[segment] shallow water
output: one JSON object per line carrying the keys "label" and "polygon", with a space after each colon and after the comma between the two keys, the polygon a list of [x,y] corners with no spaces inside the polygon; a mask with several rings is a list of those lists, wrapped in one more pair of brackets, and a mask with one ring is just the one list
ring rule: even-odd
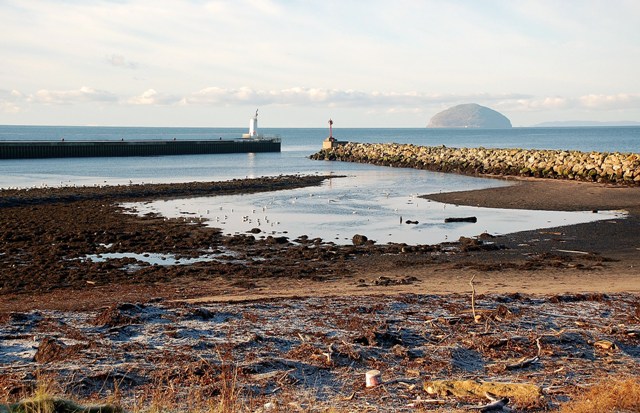
{"label": "shallow water", "polygon": [[[308,156],[319,149],[327,131],[319,128],[272,128],[262,130],[268,134],[279,134],[282,139],[282,153],[204,155],[155,157],[0,160],[0,188],[13,187],[119,185],[133,183],[215,181],[239,178],[299,174],[348,175],[348,178],[333,179],[320,187],[270,193],[156,202],[139,207],[141,211],[156,211],[170,217],[182,216],[184,212],[202,216],[227,233],[241,233],[257,227],[269,234],[286,235],[292,239],[303,235],[346,244],[358,232],[378,242],[434,243],[487,232],[497,234],[611,218],[618,215],[614,213],[570,213],[482,209],[440,204],[417,198],[421,194],[479,189],[507,185],[501,181],[407,169],[402,169],[350,163],[308,160]],[[337,138],[360,142],[393,142],[432,146],[526,148],[638,152],[640,148],[640,127],[590,128],[516,128],[504,130],[431,129],[335,129]],[[155,139],[186,139],[237,138],[246,130],[239,128],[136,128],[0,126],[0,140]],[[478,223],[443,224],[448,216],[477,216]],[[400,218],[418,222],[418,224],[400,224]]]}
{"label": "shallow water", "polygon": [[[307,157],[320,149],[328,130],[321,128],[269,128],[260,130],[265,134],[279,135],[282,140],[282,153],[200,155],[153,157],[89,158],[0,160],[0,188],[15,187],[90,185],[113,185],[130,183],[208,181],[287,174],[338,173],[355,173],[362,168],[358,165],[330,162],[311,161]],[[485,130],[481,129],[363,128],[334,129],[336,137],[342,140],[377,143],[393,142],[432,146],[549,149],[636,152],[640,152],[640,127],[593,127],[589,128],[521,128]],[[164,128],[10,126],[0,125],[0,140],[99,140],[198,139],[239,138],[246,130],[242,128]]]}
{"label": "shallow water", "polygon": [[[200,262],[222,261],[227,262],[234,262],[233,258],[236,254],[232,251],[225,250],[216,252],[210,251],[203,252],[203,254],[196,257],[178,257],[172,254],[152,253],[105,253],[89,255],[79,258],[83,260],[89,260],[93,262],[103,262],[115,259],[131,259],[151,265],[165,266],[188,265]],[[131,265],[129,269],[133,271],[139,268],[139,264]]]}
{"label": "shallow water", "polygon": [[[247,233],[254,228],[262,230],[257,236],[286,236],[293,240],[301,235],[349,245],[354,234],[361,234],[378,243],[432,244],[458,240],[460,236],[473,237],[485,232],[495,235],[527,230],[568,225],[624,216],[622,212],[607,211],[596,213],[493,209],[452,205],[427,200],[418,196],[446,190],[447,175],[433,179],[433,172],[390,168],[384,173],[374,168],[367,173],[330,179],[321,186],[257,194],[183,199],[126,204],[126,208],[133,208],[141,215],[151,212],[172,218],[182,217],[190,214],[205,219],[209,226],[220,228],[225,234]],[[467,189],[507,185],[502,181],[468,178]],[[446,217],[477,217],[477,222],[444,223]],[[407,219],[418,224],[406,224]],[[455,176],[456,181],[464,177]]]}

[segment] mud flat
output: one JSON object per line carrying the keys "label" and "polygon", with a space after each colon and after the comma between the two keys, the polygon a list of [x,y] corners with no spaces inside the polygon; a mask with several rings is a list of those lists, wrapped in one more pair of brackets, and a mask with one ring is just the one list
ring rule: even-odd
{"label": "mud flat", "polygon": [[[243,399],[256,411],[278,402],[288,411],[336,406],[345,410],[412,411],[422,402],[446,412],[487,401],[484,395],[429,394],[426,389],[442,379],[521,383],[541,389],[533,398],[511,396],[510,406],[522,411],[545,411],[573,398],[578,389],[606,379],[639,377],[640,353],[640,249],[639,188],[563,181],[522,181],[510,188],[435,195],[459,204],[488,204],[507,208],[628,209],[628,218],[493,237],[490,233],[439,245],[373,244],[338,246],[320,239],[273,237],[263,234],[224,235],[192,216],[170,219],[152,215],[140,217],[124,212],[121,202],[282,189],[295,185],[317,185],[325,177],[279,177],[218,183],[128,187],[46,189],[2,192],[0,209],[0,403],[12,402],[29,393],[43,377],[51,377],[73,396],[87,401],[119,394],[124,405],[130,408],[134,400],[150,406],[160,398],[184,409],[189,402],[217,399],[231,376],[236,378]],[[172,265],[153,265],[129,255],[98,261],[86,257],[129,253],[164,257]],[[372,369],[381,370],[384,385],[371,389],[364,388],[364,374]],[[178,262],[204,256],[209,259],[185,265]]]}

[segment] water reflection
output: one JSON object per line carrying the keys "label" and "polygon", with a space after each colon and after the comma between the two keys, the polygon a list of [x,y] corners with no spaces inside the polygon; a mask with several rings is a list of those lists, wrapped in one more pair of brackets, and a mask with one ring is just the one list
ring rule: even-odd
{"label": "water reflection", "polygon": [[[442,179],[434,179],[434,173],[404,169],[388,169],[382,173],[373,170],[344,178],[329,179],[323,186],[255,194],[159,201],[143,204],[127,204],[142,214],[154,212],[171,218],[192,214],[208,220],[208,225],[219,228],[226,234],[239,234],[258,228],[261,235],[284,235],[293,240],[302,235],[348,245],[354,234],[362,234],[379,243],[433,244],[457,239],[461,236],[471,237],[486,232],[495,235],[540,228],[568,225],[623,216],[621,212],[573,212],[510,210],[460,206],[428,201],[418,195],[444,191]],[[460,177],[455,187],[466,186],[470,189],[507,185],[504,181],[484,180]],[[476,216],[477,222],[444,223],[446,218]]]}

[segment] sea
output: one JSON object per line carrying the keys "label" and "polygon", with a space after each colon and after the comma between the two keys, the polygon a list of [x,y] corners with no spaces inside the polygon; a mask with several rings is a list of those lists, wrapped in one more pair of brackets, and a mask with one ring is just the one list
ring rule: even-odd
{"label": "sea", "polygon": [[[169,217],[198,216],[229,234],[242,233],[258,227],[263,235],[283,235],[293,239],[302,235],[342,244],[350,243],[356,232],[380,243],[403,242],[410,244],[431,244],[487,232],[496,235],[519,231],[559,226],[623,216],[622,211],[569,212],[488,209],[430,202],[419,196],[425,194],[487,188],[508,185],[504,181],[410,169],[384,167],[364,164],[309,160],[309,156],[319,150],[329,131],[323,128],[261,128],[261,133],[282,138],[282,151],[277,153],[221,154],[153,157],[87,158],[0,160],[0,188],[23,188],[69,186],[92,186],[225,180],[296,174],[336,175],[318,187],[259,194],[157,201],[132,205],[139,213],[156,212]],[[334,138],[347,141],[379,143],[395,142],[429,146],[549,149],[634,153],[640,153],[640,126],[622,127],[583,127],[494,129],[360,128],[334,129]],[[242,128],[27,126],[0,126],[0,140],[72,140],[231,139],[238,138],[247,131]],[[477,216],[477,223],[443,223],[446,217]]]}

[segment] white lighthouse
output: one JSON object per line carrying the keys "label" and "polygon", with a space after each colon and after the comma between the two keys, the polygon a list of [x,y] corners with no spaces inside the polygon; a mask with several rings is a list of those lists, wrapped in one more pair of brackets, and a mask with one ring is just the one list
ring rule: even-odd
{"label": "white lighthouse", "polygon": [[258,134],[258,110],[257,108],[254,116],[250,118],[249,125],[249,133],[243,134],[242,138],[251,138],[256,139],[260,137]]}

